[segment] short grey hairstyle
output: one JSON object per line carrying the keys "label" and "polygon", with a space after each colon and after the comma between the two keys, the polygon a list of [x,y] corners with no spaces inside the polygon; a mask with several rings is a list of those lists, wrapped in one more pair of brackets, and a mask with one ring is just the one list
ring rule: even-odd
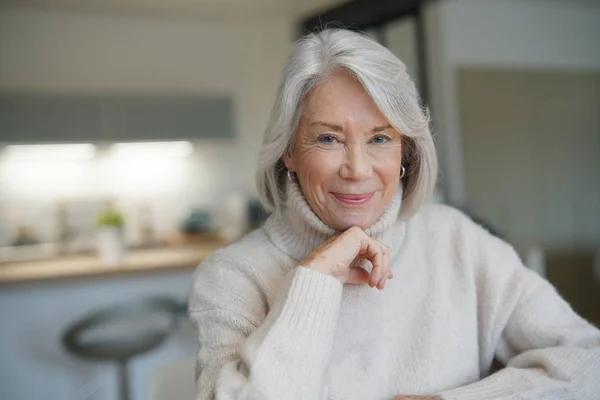
{"label": "short grey hairstyle", "polygon": [[260,151],[257,172],[257,188],[263,207],[270,212],[280,213],[285,205],[285,190],[287,170],[281,157],[291,148],[301,113],[302,102],[311,89],[335,70],[344,69],[358,80],[394,129],[402,135],[403,146],[402,163],[406,171],[401,183],[403,187],[403,200],[399,217],[406,220],[414,215],[432,192],[437,179],[437,157],[429,125],[430,121],[428,110],[421,106],[419,96],[414,83],[407,72],[405,64],[387,49],[366,35],[343,29],[326,29],[316,33],[311,33],[297,41],[286,61],[282,78],[269,119]]}

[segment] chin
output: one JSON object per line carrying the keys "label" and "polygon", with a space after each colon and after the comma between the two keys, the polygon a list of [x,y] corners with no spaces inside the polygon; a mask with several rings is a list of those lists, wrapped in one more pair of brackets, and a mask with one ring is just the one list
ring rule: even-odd
{"label": "chin", "polygon": [[334,224],[331,224],[331,227],[339,231],[344,231],[354,226],[358,226],[360,228],[364,230],[370,227],[375,221],[367,215],[358,215],[348,215],[340,216],[334,220]]}

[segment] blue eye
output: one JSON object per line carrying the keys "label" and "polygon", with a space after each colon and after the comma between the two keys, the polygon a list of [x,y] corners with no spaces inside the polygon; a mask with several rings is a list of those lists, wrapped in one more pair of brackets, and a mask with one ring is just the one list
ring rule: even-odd
{"label": "blue eye", "polygon": [[332,135],[323,135],[318,138],[319,142],[326,144],[331,144],[337,141],[337,139]]}
{"label": "blue eye", "polygon": [[379,135],[373,138],[373,142],[377,144],[381,144],[386,143],[386,142],[391,139],[388,136],[384,135]]}

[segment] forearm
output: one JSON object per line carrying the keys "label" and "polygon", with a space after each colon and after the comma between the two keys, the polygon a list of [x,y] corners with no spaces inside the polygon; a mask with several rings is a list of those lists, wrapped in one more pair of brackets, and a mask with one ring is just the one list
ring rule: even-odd
{"label": "forearm", "polygon": [[[548,399],[596,399],[600,389],[600,380],[595,376],[600,369],[600,331],[576,314],[550,283],[521,265],[514,255],[504,259],[503,267],[488,267],[487,283],[480,291],[486,295],[481,299],[485,331],[484,354],[494,356],[507,367],[478,382],[441,393],[445,399]],[[499,254],[495,260],[503,259]]]}
{"label": "forearm", "polygon": [[463,400],[478,399],[546,399],[550,398],[559,400],[566,399],[588,400],[596,399],[600,389],[600,385],[597,374],[600,369],[600,347],[589,348],[565,346],[551,348],[532,350],[515,357],[508,363],[507,367],[482,380],[466,386],[442,392],[440,395],[447,400],[459,399]]}
{"label": "forearm", "polygon": [[[213,381],[214,389],[198,387],[200,392],[204,391],[205,397],[199,398],[210,398],[210,393],[214,393],[216,399],[294,399],[319,398],[323,384],[322,380],[329,360],[341,296],[342,285],[337,279],[303,267],[298,267],[286,282],[279,298],[261,325],[238,346],[238,357],[221,366],[217,371],[212,371],[216,376],[206,380],[208,386]],[[204,359],[210,359],[213,355],[205,354]],[[203,386],[202,371],[199,385]],[[215,352],[220,346],[215,343]],[[217,342],[222,338],[212,338]]]}
{"label": "forearm", "polygon": [[337,279],[300,266],[294,273],[288,290],[276,305],[263,324],[245,343],[242,354],[244,361],[251,366],[250,371],[254,383],[263,389],[268,398],[294,398],[294,392],[298,393],[298,398],[317,398],[322,383],[322,379],[329,361],[335,328],[338,316],[342,285]]}

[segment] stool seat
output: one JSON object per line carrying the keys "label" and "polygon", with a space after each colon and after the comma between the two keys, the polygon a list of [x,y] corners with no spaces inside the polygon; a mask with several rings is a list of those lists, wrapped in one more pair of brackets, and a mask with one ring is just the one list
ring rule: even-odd
{"label": "stool seat", "polygon": [[125,400],[129,398],[127,362],[133,357],[151,350],[157,347],[175,330],[177,323],[177,317],[182,306],[173,299],[161,297],[152,297],[121,304],[117,304],[93,313],[76,322],[65,331],[61,339],[63,346],[70,352],[85,359],[116,361],[119,368],[119,374],[121,399]]}

